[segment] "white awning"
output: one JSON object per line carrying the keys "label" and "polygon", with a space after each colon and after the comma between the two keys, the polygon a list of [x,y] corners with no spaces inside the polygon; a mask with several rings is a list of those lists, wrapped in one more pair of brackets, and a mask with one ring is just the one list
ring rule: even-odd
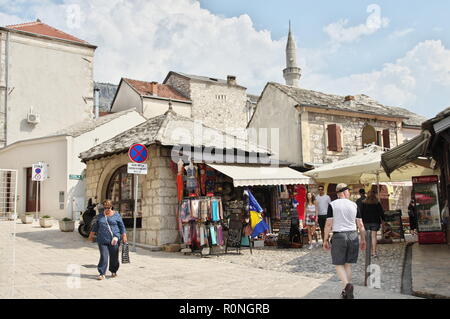
{"label": "white awning", "polygon": [[235,187],[250,186],[277,185],[313,184],[315,180],[295,170],[288,167],[284,167],[253,165],[238,165],[216,164],[206,164],[209,166],[233,179],[233,183]]}

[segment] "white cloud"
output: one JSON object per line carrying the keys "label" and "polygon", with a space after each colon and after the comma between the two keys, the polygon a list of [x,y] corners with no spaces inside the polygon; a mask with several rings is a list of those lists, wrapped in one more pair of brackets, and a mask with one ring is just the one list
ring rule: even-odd
{"label": "white cloud", "polygon": [[[174,70],[189,73],[225,78],[229,74],[236,75],[238,83],[248,87],[251,92],[258,93],[268,79],[281,81],[284,62],[284,52],[286,39],[273,40],[269,31],[256,31],[250,17],[246,15],[229,18],[219,17],[200,7],[199,2],[194,0],[137,0],[133,1],[111,0],[88,1],[84,0],[67,0],[62,4],[48,3],[44,6],[37,5],[27,9],[27,15],[34,15],[49,24],[98,46],[95,62],[95,80],[117,82],[123,76],[139,79],[162,81],[169,70]],[[78,5],[80,9],[78,14],[72,5]]]}
{"label": "white cloud", "polygon": [[[441,101],[449,100],[450,84],[450,50],[445,48],[442,42],[438,40],[428,40],[418,44],[403,57],[392,63],[387,63],[379,70],[367,73],[355,74],[338,78],[334,78],[325,74],[313,74],[303,80],[303,84],[309,88],[337,94],[347,95],[365,94],[377,99],[385,105],[402,106],[423,115],[432,116],[447,106],[438,103],[450,103]],[[436,88],[442,88],[439,96],[435,96]]]}
{"label": "white cloud", "polygon": [[350,27],[346,27],[349,23],[348,19],[342,19],[334,23],[332,23],[324,27],[324,32],[329,36],[332,43],[337,45],[345,43],[350,43],[356,41],[365,36],[373,34],[382,28],[386,28],[389,24],[389,19],[381,16],[381,7],[375,4],[372,4],[367,7],[367,12],[371,14],[367,18],[365,24],[361,24],[356,26]]}
{"label": "white cloud", "polygon": [[413,28],[406,28],[408,29],[404,29],[393,32],[390,36],[391,39],[397,39],[405,36],[415,31],[415,29]]}

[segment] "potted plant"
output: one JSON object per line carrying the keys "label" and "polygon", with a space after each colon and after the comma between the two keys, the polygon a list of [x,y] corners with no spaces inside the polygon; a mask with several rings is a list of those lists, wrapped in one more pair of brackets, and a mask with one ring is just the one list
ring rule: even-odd
{"label": "potted plant", "polygon": [[53,226],[53,218],[47,215],[44,216],[43,216],[39,219],[40,225],[41,227],[45,228],[49,228]]}
{"label": "potted plant", "polygon": [[29,213],[28,213],[21,215],[21,220],[23,224],[29,224],[33,223],[33,214]]}
{"label": "potted plant", "polygon": [[60,230],[63,232],[73,232],[75,227],[75,221],[69,218],[63,218],[63,219],[59,221]]}

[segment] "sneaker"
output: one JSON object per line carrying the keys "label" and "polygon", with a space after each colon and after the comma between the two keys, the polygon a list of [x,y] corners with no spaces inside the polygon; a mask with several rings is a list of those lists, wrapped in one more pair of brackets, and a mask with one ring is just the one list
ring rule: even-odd
{"label": "sneaker", "polygon": [[97,280],[101,280],[105,279],[105,276],[103,275],[99,275],[97,278]]}
{"label": "sneaker", "polygon": [[313,246],[313,244],[310,244],[308,248],[310,250],[312,250]]}
{"label": "sneaker", "polygon": [[349,284],[346,285],[344,291],[345,289],[345,291],[347,298],[345,299],[354,299],[353,291],[354,289],[353,285],[349,283]]}
{"label": "sneaker", "polygon": [[111,277],[113,278],[117,277],[117,274],[116,273],[112,273]]}

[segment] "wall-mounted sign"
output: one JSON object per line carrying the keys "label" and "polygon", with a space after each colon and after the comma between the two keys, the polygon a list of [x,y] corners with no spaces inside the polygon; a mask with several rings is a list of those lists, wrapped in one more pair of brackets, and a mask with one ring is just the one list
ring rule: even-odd
{"label": "wall-mounted sign", "polygon": [[83,178],[83,176],[81,175],[74,175],[70,174],[69,177],[70,180],[82,180]]}
{"label": "wall-mounted sign", "polygon": [[32,167],[32,180],[35,181],[42,181],[47,179],[48,177],[48,164],[40,162],[36,164],[33,164]]}

